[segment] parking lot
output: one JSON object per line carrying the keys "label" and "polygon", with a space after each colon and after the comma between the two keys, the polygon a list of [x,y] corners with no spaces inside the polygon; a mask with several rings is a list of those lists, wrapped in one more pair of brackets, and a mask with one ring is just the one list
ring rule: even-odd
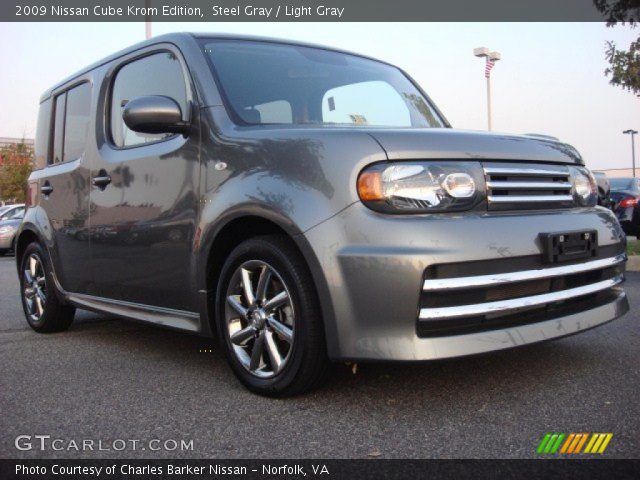
{"label": "parking lot", "polygon": [[[535,450],[545,432],[610,432],[615,434],[604,456],[640,458],[640,316],[635,306],[640,303],[640,273],[629,272],[626,284],[633,310],[623,318],[583,334],[556,341],[480,356],[416,365],[360,365],[355,376],[347,366],[339,365],[323,389],[299,398],[276,400],[258,397],[246,391],[234,378],[214,343],[206,339],[81,311],[69,332],[40,336],[29,329],[22,315],[14,257],[0,257],[0,457],[7,458],[139,458],[213,457],[236,458],[379,458],[536,457]],[[73,449],[20,451],[13,445],[18,435],[47,435],[67,441],[128,439],[193,440],[192,450],[78,451]]]}

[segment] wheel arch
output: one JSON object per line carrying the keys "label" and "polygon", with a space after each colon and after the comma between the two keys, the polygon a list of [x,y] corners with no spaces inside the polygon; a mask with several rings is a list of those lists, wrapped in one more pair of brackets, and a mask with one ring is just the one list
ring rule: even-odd
{"label": "wheel arch", "polygon": [[16,267],[19,271],[21,259],[27,246],[32,242],[37,241],[46,249],[46,244],[34,228],[27,224],[25,224],[14,240]]}
{"label": "wheel arch", "polygon": [[202,277],[205,295],[203,295],[204,304],[202,310],[206,314],[207,324],[211,334],[215,334],[215,296],[221,270],[226,259],[233,249],[243,241],[260,235],[279,234],[287,237],[303,258],[313,281],[322,309],[321,313],[325,330],[325,335],[328,351],[331,357],[331,346],[335,344],[335,331],[334,313],[331,301],[322,301],[323,298],[329,298],[329,291],[325,276],[315,253],[303,233],[290,222],[253,212],[235,215],[229,218],[218,227],[204,249],[206,256],[201,265],[206,265]]}

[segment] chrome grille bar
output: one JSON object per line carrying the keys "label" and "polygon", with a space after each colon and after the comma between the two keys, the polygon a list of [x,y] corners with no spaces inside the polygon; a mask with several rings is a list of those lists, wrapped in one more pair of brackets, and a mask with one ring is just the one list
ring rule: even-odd
{"label": "chrome grille bar", "polygon": [[494,163],[483,165],[487,189],[487,199],[490,210],[521,209],[541,208],[546,206],[559,207],[571,207],[574,202],[572,191],[573,186],[569,167],[564,165],[523,165],[508,164],[502,165]]}
{"label": "chrome grille bar", "polygon": [[596,260],[579,264],[566,265],[555,267],[507,273],[483,275],[468,277],[463,277],[439,279],[428,279],[423,282],[423,291],[447,291],[471,288],[489,287],[507,283],[551,278],[559,276],[582,273],[595,270],[607,268],[619,265],[626,261],[626,255],[622,254],[614,257]]}
{"label": "chrome grille bar", "polygon": [[489,195],[487,198],[490,203],[525,203],[546,202],[544,203],[553,202],[568,202],[573,200],[572,195],[509,195],[499,196]]}
{"label": "chrome grille bar", "polygon": [[509,189],[532,190],[536,190],[540,189],[547,190],[569,190],[572,188],[572,184],[568,182],[527,182],[491,181],[491,180],[487,182],[487,187],[493,189]]}
{"label": "chrome grille bar", "polygon": [[558,169],[548,169],[528,167],[484,167],[485,174],[490,175],[513,176],[541,176],[560,177],[569,175],[569,171],[567,167],[561,167]]}
{"label": "chrome grille bar", "polygon": [[566,300],[598,292],[609,289],[623,282],[625,277],[621,274],[610,279],[587,285],[565,290],[549,293],[520,298],[476,304],[452,307],[424,308],[420,309],[419,319],[423,321],[438,320],[481,315],[493,313],[503,313],[516,310],[523,308],[544,305],[550,303]]}

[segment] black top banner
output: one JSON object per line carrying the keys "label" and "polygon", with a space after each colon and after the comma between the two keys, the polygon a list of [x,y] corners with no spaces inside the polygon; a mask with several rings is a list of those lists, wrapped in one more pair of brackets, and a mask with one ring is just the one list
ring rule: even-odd
{"label": "black top banner", "polygon": [[[437,1],[419,0],[175,0],[6,0],[0,3],[0,21],[7,22],[131,22],[142,21],[165,22],[259,22],[318,21],[363,22],[499,21],[571,21],[584,22],[609,20],[608,15],[600,11],[596,6],[615,6],[620,0],[444,0]],[[637,19],[640,8],[640,0],[623,0],[627,3],[638,3],[628,17]]]}

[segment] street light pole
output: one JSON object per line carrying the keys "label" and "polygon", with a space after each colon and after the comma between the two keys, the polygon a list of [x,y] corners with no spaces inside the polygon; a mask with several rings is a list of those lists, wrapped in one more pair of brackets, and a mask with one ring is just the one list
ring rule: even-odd
{"label": "street light pole", "polygon": [[[151,38],[152,34],[151,20],[151,16],[147,13],[145,20],[145,38],[147,39]],[[145,6],[148,12],[150,8],[150,5],[151,1],[149,0],[145,0]]]}
{"label": "street light pole", "polygon": [[491,105],[492,107],[491,94],[491,81],[490,76],[487,76],[486,80],[487,84],[487,103],[488,125],[488,131],[492,131],[492,110]]}
{"label": "street light pole", "polygon": [[635,150],[635,145],[634,138],[637,133],[638,135],[638,131],[631,129],[623,131],[623,134],[628,134],[631,136],[632,158],[632,171],[634,179],[636,177]]}
{"label": "street light pole", "polygon": [[492,131],[492,112],[491,89],[491,81],[490,72],[496,61],[501,60],[501,54],[496,51],[491,51],[485,47],[474,48],[474,56],[481,58],[485,58],[486,65],[485,66],[485,75],[487,83],[487,109],[488,131]]}

